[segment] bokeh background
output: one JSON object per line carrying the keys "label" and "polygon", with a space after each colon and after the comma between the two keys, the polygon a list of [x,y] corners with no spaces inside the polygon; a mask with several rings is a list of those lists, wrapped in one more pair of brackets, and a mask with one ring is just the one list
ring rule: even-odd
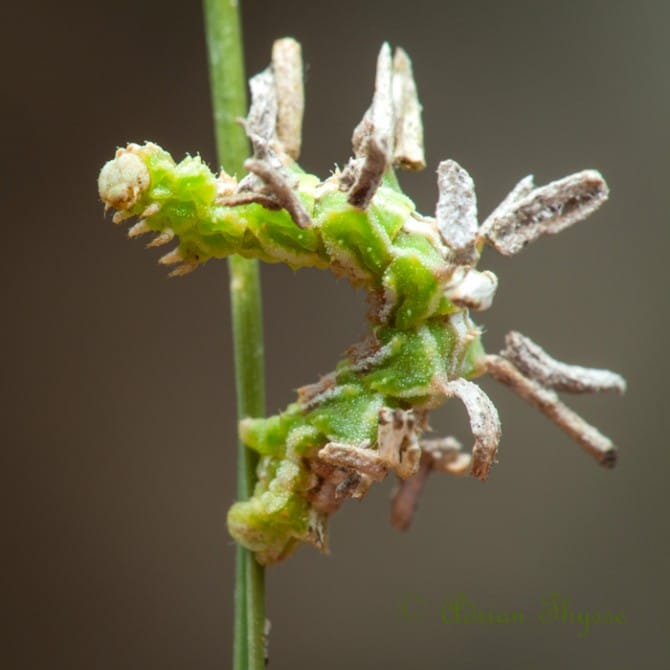
{"label": "bokeh background", "polygon": [[[483,216],[529,171],[540,184],[586,167],[600,168],[613,190],[610,202],[589,221],[506,260],[489,250],[481,265],[499,274],[500,289],[491,311],[478,315],[489,351],[497,350],[506,331],[519,328],[564,361],[617,369],[630,380],[627,396],[578,397],[568,401],[621,446],[619,468],[604,472],[551,424],[501,386],[482,382],[500,410],[504,432],[499,462],[488,483],[433,476],[411,532],[399,535],[387,524],[391,481],[374,488],[362,504],[351,502],[332,520],[329,558],[306,547],[268,574],[271,668],[566,668],[667,668],[669,608],[667,486],[667,296],[670,4],[663,0],[493,1],[336,2],[246,0],[243,4],[248,74],[265,67],[273,39],[291,34],[302,42],[307,70],[303,165],[322,176],[349,157],[351,132],[371,99],[376,54],[383,39],[405,47],[412,57],[424,111],[428,170],[401,178],[423,212],[432,213],[436,196],[434,171],[438,161],[451,156],[472,172]],[[2,307],[2,540],[3,624],[0,666],[15,669],[212,669],[231,666],[233,551],[224,516],[234,497],[235,437],[233,376],[226,263],[215,261],[182,280],[168,280],[156,257],[104,218],[96,187],[98,169],[126,141],[155,140],[177,156],[198,152],[215,166],[201,4],[119,0],[111,3],[15,3],[3,9],[2,68]],[[343,350],[365,332],[363,296],[325,273],[263,267],[269,413],[292,400],[294,389],[330,370]],[[596,626],[585,636],[578,625],[537,623],[536,615],[551,592],[569,599],[572,611],[620,613],[621,625]],[[447,625],[439,614],[460,593],[482,611],[527,613],[525,625]],[[434,415],[434,428],[468,439],[464,410],[454,401]]]}

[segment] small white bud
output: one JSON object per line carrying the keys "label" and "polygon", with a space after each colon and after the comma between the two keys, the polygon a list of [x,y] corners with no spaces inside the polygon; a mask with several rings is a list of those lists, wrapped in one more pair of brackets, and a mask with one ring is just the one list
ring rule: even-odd
{"label": "small white bud", "polygon": [[456,284],[452,284],[452,288],[448,288],[446,292],[447,297],[456,305],[470,308],[479,311],[487,309],[491,306],[498,284],[497,276],[492,271],[487,271],[481,272],[471,268],[467,268],[462,271],[463,275],[462,279]]}

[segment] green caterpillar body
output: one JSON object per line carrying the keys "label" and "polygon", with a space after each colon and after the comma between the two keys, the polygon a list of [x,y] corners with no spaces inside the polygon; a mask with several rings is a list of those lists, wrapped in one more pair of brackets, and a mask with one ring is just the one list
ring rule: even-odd
{"label": "green caterpillar body", "polygon": [[456,306],[444,293],[455,266],[430,221],[418,215],[411,200],[388,182],[379,187],[366,211],[351,206],[335,180],[321,182],[292,163],[287,167],[297,182],[296,192],[314,223],[307,229],[298,228],[286,210],[271,210],[258,203],[222,206],[221,183],[198,158],[188,157],[176,165],[168,153],[151,143],[120,150],[102,180],[101,192],[109,194],[104,179],[116,180],[119,164],[127,163],[126,171],[136,171],[135,183],[143,185],[135,194],[125,189],[121,198],[107,197],[122,213],[116,220],[142,215],[141,232],[156,232],[159,242],[178,235],[180,245],[167,260],[179,260],[189,269],[212,258],[223,258],[234,253],[271,262],[283,262],[293,268],[306,267],[328,268],[371,293],[371,335],[339,363],[334,373],[313,386],[302,389],[297,402],[278,415],[265,419],[246,419],[239,430],[246,445],[261,454],[258,483],[252,499],[236,503],[229,512],[229,528],[234,538],[254,551],[263,564],[280,560],[301,540],[325,547],[325,525],[328,513],[315,509],[311,502],[321,483],[309,463],[328,442],[375,445],[381,408],[430,410],[446,399],[439,386],[452,379],[475,376],[483,354],[478,330],[470,320],[467,308]]}
{"label": "green caterpillar body", "polygon": [[330,268],[337,276],[345,276],[356,286],[363,286],[391,311],[384,315],[384,322],[402,329],[413,328],[431,317],[451,314],[459,310],[443,293],[454,267],[451,250],[443,244],[429,220],[416,214],[413,202],[392,185],[391,176],[378,190],[366,211],[348,205],[347,194],[338,189],[337,176],[322,183],[316,176],[304,173],[294,161],[286,167],[296,181],[296,193],[315,224],[306,229],[298,228],[285,209],[271,210],[258,203],[227,205],[216,203],[228,199],[221,191],[221,183],[198,157],[188,157],[176,165],[169,154],[155,144],[148,143],[142,146],[132,145],[118,154],[117,161],[127,160],[149,175],[149,188],[116,220],[121,221],[132,216],[142,216],[142,232],[157,232],[161,245],[178,235],[179,241],[178,253],[162,262],[180,261],[185,271],[212,258],[222,258],[235,254],[270,262],[282,262],[294,269],[302,267]]}
{"label": "green caterpillar body", "polygon": [[[156,144],[130,144],[103,167],[99,179],[99,195],[107,207],[115,208],[114,223],[138,217],[128,236],[156,233],[149,246],[160,246],[178,237],[178,246],[158,262],[178,265],[171,275],[186,274],[208,260],[235,254],[290,266],[328,269],[368,292],[370,332],[363,341],[351,347],[332,373],[298,391],[298,399],[275,417],[243,419],[238,430],[244,443],[260,455],[257,484],[250,499],[234,503],[227,517],[231,535],[265,565],[283,560],[298,544],[306,542],[327,550],[327,520],[348,497],[361,498],[371,484],[393,471],[401,480],[393,502],[392,521],[399,528],[407,528],[426,472],[433,470],[485,479],[496,456],[501,431],[497,411],[485,394],[470,379],[487,372],[513,389],[555,422],[602,464],[614,465],[615,445],[558,400],[555,390],[576,392],[624,389],[625,381],[614,373],[561,364],[520,333],[509,333],[505,352],[487,356],[468,312],[489,308],[497,286],[496,275],[474,269],[485,243],[509,256],[545,233],[555,233],[589,215],[607,199],[607,187],[600,174],[590,169],[536,189],[530,177],[522,180],[482,225],[478,225],[474,187],[469,174],[453,161],[443,161],[438,168],[439,197],[435,217],[423,217],[399,187],[392,166],[419,168],[424,165],[420,111],[408,57],[399,49],[392,60],[388,44],[380,51],[374,102],[354,134],[354,159],[323,182],[297,165],[296,104],[278,105],[277,93],[302,101],[293,71],[281,58],[295,59],[295,42],[283,39],[274,76],[269,69],[251,80],[253,102],[245,126],[254,147],[254,158],[245,164],[250,173],[239,182],[223,172],[216,177],[197,156],[177,162]],[[475,441],[471,455],[462,452],[455,439],[423,440],[428,412],[455,395],[465,403]]]}

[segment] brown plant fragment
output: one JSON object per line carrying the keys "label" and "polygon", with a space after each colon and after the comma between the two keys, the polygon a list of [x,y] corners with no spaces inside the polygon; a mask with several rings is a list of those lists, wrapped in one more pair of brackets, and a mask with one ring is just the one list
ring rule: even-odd
{"label": "brown plant fragment", "polygon": [[387,474],[387,464],[379,455],[376,450],[359,446],[334,442],[330,442],[319,450],[318,457],[322,460],[332,465],[353,470],[359,473],[364,474],[377,481],[383,480]]}
{"label": "brown plant fragment", "polygon": [[350,184],[348,199],[349,204],[360,209],[366,209],[380,185],[385,171],[389,164],[393,145],[394,120],[393,115],[392,61],[390,46],[385,42],[378,55],[374,97],[372,104],[354,131],[352,141],[355,157],[345,169],[342,178],[343,185]]}
{"label": "brown plant fragment", "polygon": [[255,157],[260,158],[266,155],[270,144],[276,136],[277,114],[277,101],[275,81],[272,69],[269,67],[250,79],[249,83],[251,95],[251,103],[248,114],[243,123],[246,132],[253,146]]}
{"label": "brown plant fragment", "polygon": [[422,123],[421,116],[422,107],[419,101],[410,58],[402,48],[396,48],[393,60],[393,79],[392,83],[393,105],[395,117],[393,160],[394,166],[406,170],[422,170],[425,166],[425,160]]}
{"label": "brown plant fragment", "polygon": [[260,178],[282,208],[286,209],[298,227],[305,229],[312,225],[311,218],[288,179],[280,168],[273,167],[269,161],[254,159],[248,159],[244,164],[246,169]]}
{"label": "brown plant fragment", "polygon": [[350,469],[339,466],[335,466],[320,460],[311,460],[309,464],[310,470],[317,476],[317,483],[305,495],[319,513],[329,515],[337,511],[347,497],[353,497],[360,485],[362,479],[360,474],[355,472]]}
{"label": "brown plant fragment", "polygon": [[547,388],[570,393],[584,393],[614,390],[623,393],[626,388],[626,382],[622,376],[609,370],[590,368],[567,364],[556,360],[529,338],[516,331],[511,331],[505,338],[506,349],[500,353],[505,358],[512,362],[520,372]]}
{"label": "brown plant fragment", "polygon": [[232,207],[254,203],[259,204],[268,209],[273,210],[281,209],[282,205],[272,196],[261,193],[248,191],[244,191],[233,195],[217,199],[217,204],[224,206]]}
{"label": "brown plant fragment", "polygon": [[301,147],[302,124],[304,104],[303,68],[301,46],[297,41],[291,38],[285,38],[274,41],[272,52],[272,69],[274,76],[277,104],[276,134],[283,147],[284,152],[296,161],[299,156]]}
{"label": "brown plant fragment", "polygon": [[597,430],[576,413],[561,402],[554,391],[543,386],[538,382],[525,376],[507,359],[497,355],[486,355],[485,360],[485,369],[492,377],[508,386],[525,400],[538,409],[605,467],[614,467],[617,459],[616,449],[612,441]]}
{"label": "brown plant fragment", "polygon": [[458,475],[468,474],[471,466],[471,455],[463,453],[461,443],[453,437],[448,437],[430,440],[421,440],[420,444],[422,452],[417,473],[409,479],[399,480],[392,498],[391,511],[391,525],[398,530],[407,530],[410,526],[422,492],[428,479],[429,474],[433,471]]}
{"label": "brown plant fragment", "polygon": [[476,258],[476,253],[474,247],[478,232],[477,205],[474,183],[468,172],[453,160],[445,160],[438,165],[438,184],[439,196],[436,208],[436,224],[443,242],[456,253],[457,259],[467,264],[471,264]]}
{"label": "brown plant fragment", "polygon": [[418,426],[416,417],[413,410],[408,410],[383,408],[379,411],[377,440],[379,457],[386,463],[387,467],[395,471],[401,479],[408,479],[415,474],[419,466],[419,461],[421,453],[417,437]]}
{"label": "brown plant fragment", "polygon": [[398,530],[407,530],[411,524],[412,520],[417,508],[419,499],[432,468],[432,457],[429,452],[422,452],[417,472],[410,479],[399,480],[393,495],[391,505],[391,526]]}
{"label": "brown plant fragment", "polygon": [[480,229],[480,237],[493,246],[502,254],[509,255],[517,253],[526,245],[544,234],[555,234],[587,217],[597,209],[606,201],[609,192],[606,184],[600,173],[594,170],[586,170],[556,181],[544,186],[530,190],[532,178],[523,179],[500,206],[489,216]]}
{"label": "brown plant fragment", "polygon": [[297,389],[298,401],[306,409],[311,408],[317,404],[318,399],[336,386],[336,379],[334,374],[330,373],[321,377],[318,382],[311,384],[305,385]]}
{"label": "brown plant fragment", "polygon": [[468,414],[471,428],[475,441],[472,451],[472,464],[471,473],[478,479],[485,480],[494,461],[501,434],[501,429],[499,417],[497,410],[484,391],[472,382],[459,378],[448,382],[442,385],[442,391],[447,397],[456,396],[463,402]]}

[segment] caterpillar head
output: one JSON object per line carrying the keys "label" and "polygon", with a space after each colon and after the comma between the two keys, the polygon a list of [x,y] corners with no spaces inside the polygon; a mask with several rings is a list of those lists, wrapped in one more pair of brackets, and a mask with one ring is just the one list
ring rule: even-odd
{"label": "caterpillar head", "polygon": [[116,153],[115,158],[105,164],[99,174],[98,183],[99,194],[107,209],[111,207],[122,213],[131,209],[139,202],[150,186],[150,174],[142,154],[142,148],[136,144],[131,144],[124,148],[119,148]]}
{"label": "caterpillar head", "polygon": [[202,162],[199,156],[186,158],[177,165],[168,152],[150,141],[141,145],[132,143],[123,148],[118,149],[114,158],[103,166],[98,179],[99,196],[107,209],[112,208],[116,210],[112,220],[116,224],[135,216],[139,220],[127,233],[132,238],[151,232],[158,233],[147,246],[156,247],[169,243],[177,234],[180,238],[180,246],[159,260],[164,264],[182,263],[172,274],[180,275],[190,271],[204,260],[189,243],[189,237],[203,217],[203,207],[209,207],[214,199],[233,179],[224,175],[217,180]]}

